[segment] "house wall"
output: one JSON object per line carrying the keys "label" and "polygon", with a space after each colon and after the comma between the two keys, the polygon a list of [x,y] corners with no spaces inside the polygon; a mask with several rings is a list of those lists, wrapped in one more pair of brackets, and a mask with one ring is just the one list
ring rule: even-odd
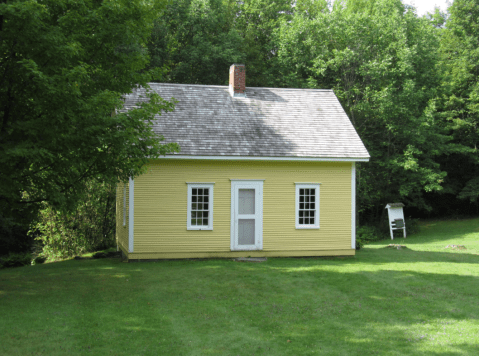
{"label": "house wall", "polygon": [[[117,185],[116,200],[116,240],[119,248],[126,253],[128,252],[128,242],[129,220],[129,184],[121,182]],[[125,186],[126,188],[126,210],[124,211],[124,201]],[[125,218],[125,225],[123,225],[124,215],[126,215]]]}
{"label": "house wall", "polygon": [[[233,161],[181,160],[165,159],[151,161],[147,173],[135,178],[134,203],[134,251],[128,255],[130,259],[215,257],[253,256],[305,256],[328,255],[355,255],[351,245],[351,162],[321,162]],[[230,252],[230,235],[231,183],[230,179],[264,179],[263,194],[263,251]],[[187,229],[187,182],[214,182],[214,201],[213,230],[192,231]],[[295,182],[320,183],[320,229],[295,229]],[[124,245],[125,235],[118,234],[120,244]],[[121,226],[119,230],[129,231]]]}

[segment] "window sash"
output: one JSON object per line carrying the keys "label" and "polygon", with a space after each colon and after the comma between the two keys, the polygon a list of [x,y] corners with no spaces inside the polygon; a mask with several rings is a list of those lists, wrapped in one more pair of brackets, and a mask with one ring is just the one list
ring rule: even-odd
{"label": "window sash", "polygon": [[187,220],[187,230],[213,230],[213,184],[204,184],[198,183],[192,184],[188,183],[188,197]]}
{"label": "window sash", "polygon": [[296,195],[295,224],[297,229],[319,229],[319,184],[296,184]]}

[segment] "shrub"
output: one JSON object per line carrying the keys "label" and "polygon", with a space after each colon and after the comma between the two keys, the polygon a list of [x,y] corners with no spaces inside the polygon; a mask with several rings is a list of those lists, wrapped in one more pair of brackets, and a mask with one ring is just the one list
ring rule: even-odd
{"label": "shrub", "polygon": [[32,257],[30,253],[10,253],[10,254],[3,258],[2,267],[2,268],[19,267],[27,265],[31,265]]}
{"label": "shrub", "polygon": [[383,237],[379,229],[379,228],[373,226],[367,225],[363,226],[361,226],[357,229],[356,236],[356,249],[358,250],[364,246],[364,244],[382,239]]}
{"label": "shrub", "polygon": [[[390,232],[388,222],[388,220],[385,224],[382,220],[378,226],[368,225],[361,226],[357,229],[356,238],[356,249],[358,250],[368,243],[385,239],[390,238]],[[419,223],[419,219],[414,219],[409,217],[405,219],[406,228],[407,236],[409,236],[418,233],[420,230]]]}
{"label": "shrub", "polygon": [[46,257],[42,256],[37,256],[32,262],[32,264],[43,264],[47,259]]}
{"label": "shrub", "polygon": [[37,234],[36,240],[42,241],[43,247],[42,255],[46,256],[51,260],[63,259],[88,252],[105,249],[114,245],[115,227],[115,185],[96,181],[85,182],[83,198],[75,210],[66,211],[61,209],[56,209],[46,203],[40,211],[38,220],[31,230],[31,234]]}
{"label": "shrub", "polygon": [[15,207],[6,209],[0,205],[0,255],[7,255],[10,253],[21,253],[29,251],[33,242],[33,236],[28,235],[29,225],[35,216],[31,209],[27,209],[26,207],[19,208]]}
{"label": "shrub", "polygon": [[407,236],[419,233],[420,231],[419,219],[416,219],[409,217],[405,219],[406,228]]}

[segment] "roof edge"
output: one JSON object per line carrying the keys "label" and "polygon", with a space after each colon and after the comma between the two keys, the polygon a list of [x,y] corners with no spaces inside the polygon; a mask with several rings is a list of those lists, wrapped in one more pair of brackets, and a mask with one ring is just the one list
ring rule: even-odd
{"label": "roof edge", "polygon": [[216,156],[207,156],[185,155],[174,155],[167,155],[159,157],[158,159],[184,159],[207,160],[228,160],[251,161],[287,161],[310,162],[368,162],[370,157],[282,157],[260,156],[228,156],[224,155]]}

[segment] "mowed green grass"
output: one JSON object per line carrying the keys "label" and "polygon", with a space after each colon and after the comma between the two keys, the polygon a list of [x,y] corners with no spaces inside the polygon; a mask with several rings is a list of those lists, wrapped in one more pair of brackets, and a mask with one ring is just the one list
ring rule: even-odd
{"label": "mowed green grass", "polygon": [[[430,221],[423,223],[420,234],[393,241],[409,248],[400,250],[384,248],[391,240],[368,245],[353,258],[271,258],[262,263],[242,263],[229,260],[187,260],[138,263],[123,263],[118,259],[68,261],[0,271],[0,355],[435,355],[479,355],[479,219],[458,221]],[[444,248],[452,244],[465,245],[466,250],[453,250]]]}

